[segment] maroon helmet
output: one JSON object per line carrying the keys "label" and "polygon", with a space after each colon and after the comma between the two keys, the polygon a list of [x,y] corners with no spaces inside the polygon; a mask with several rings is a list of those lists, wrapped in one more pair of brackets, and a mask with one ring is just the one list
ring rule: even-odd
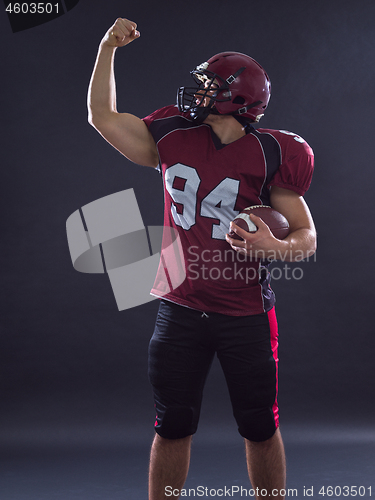
{"label": "maroon helmet", "polygon": [[[181,87],[178,92],[177,104],[181,112],[189,112],[193,118],[202,121],[210,113],[240,116],[248,119],[253,122],[258,122],[263,115],[269,101],[270,96],[271,84],[268,76],[264,69],[252,58],[244,54],[236,52],[224,52],[211,57],[208,61],[197,66],[191,73],[199,87]],[[207,106],[202,105],[205,98],[209,96],[210,100]]]}

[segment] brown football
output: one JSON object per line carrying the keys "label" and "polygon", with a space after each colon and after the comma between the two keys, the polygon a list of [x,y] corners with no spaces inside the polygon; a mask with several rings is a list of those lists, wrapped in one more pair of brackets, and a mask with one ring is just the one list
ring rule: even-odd
{"label": "brown football", "polygon": [[[257,205],[248,207],[241,211],[239,215],[232,221],[241,228],[249,232],[256,232],[258,228],[250,219],[249,214],[253,214],[261,218],[268,226],[275,237],[282,240],[289,234],[289,224],[286,218],[280,213],[271,207],[264,205]],[[234,239],[243,240],[234,231],[229,231],[228,235]]]}

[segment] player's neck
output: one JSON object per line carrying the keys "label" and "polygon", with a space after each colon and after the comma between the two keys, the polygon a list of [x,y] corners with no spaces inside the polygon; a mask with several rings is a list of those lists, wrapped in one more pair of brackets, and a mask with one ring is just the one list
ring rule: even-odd
{"label": "player's neck", "polygon": [[213,131],[220,140],[222,144],[228,144],[237,140],[246,135],[245,129],[233,116],[227,115],[216,115],[210,114],[203,122],[210,125]]}

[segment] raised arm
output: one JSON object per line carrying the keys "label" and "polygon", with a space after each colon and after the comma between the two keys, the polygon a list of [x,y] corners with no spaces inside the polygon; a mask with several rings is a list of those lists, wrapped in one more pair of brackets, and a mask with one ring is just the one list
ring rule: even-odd
{"label": "raised arm", "polygon": [[96,61],[89,87],[88,96],[88,121],[108,142],[130,160],[141,165],[153,167],[158,166],[158,154],[155,142],[144,122],[136,116],[126,113],[118,113],[116,105],[116,89],[114,73],[114,59],[117,48],[125,46],[140,36],[136,23],[125,19],[117,19],[113,26],[107,31],[100,44]]}

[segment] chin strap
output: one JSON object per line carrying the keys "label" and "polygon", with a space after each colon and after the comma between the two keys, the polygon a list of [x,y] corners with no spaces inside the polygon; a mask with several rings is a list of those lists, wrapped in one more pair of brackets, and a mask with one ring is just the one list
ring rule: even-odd
{"label": "chin strap", "polygon": [[234,82],[237,77],[247,68],[245,67],[241,67],[237,72],[232,75],[231,75],[226,79],[226,83],[229,85]]}
{"label": "chin strap", "polygon": [[[220,115],[213,103],[213,105],[209,107],[197,107],[190,111],[190,114],[193,119],[195,123],[199,124],[203,122],[206,117],[210,114]],[[249,105],[243,107],[232,113],[227,113],[235,117],[235,118],[240,117],[244,114],[250,109],[255,107],[262,103],[262,101],[257,101]]]}
{"label": "chin strap", "polygon": [[261,101],[257,101],[249,105],[243,107],[237,110],[234,114],[236,114],[241,115],[245,113],[250,109],[257,106],[263,102]]}

